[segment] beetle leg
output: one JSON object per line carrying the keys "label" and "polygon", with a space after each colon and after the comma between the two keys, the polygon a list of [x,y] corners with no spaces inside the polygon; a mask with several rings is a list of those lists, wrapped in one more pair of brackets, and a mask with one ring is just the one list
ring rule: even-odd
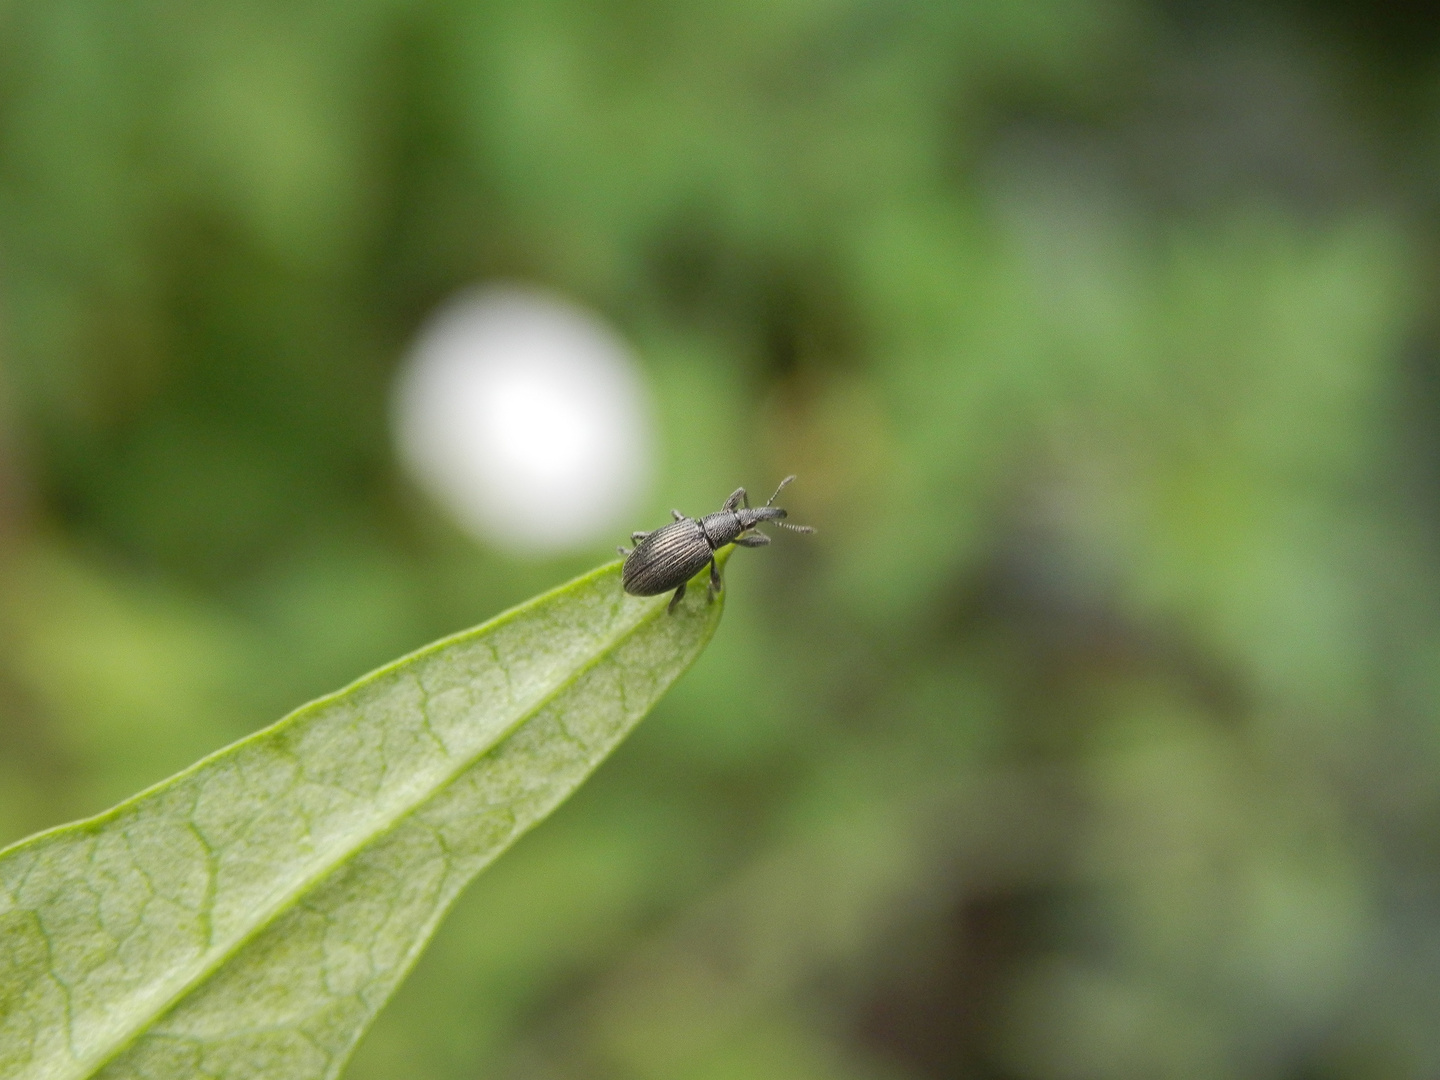
{"label": "beetle leg", "polygon": [[632,550],[622,546],[617,546],[617,552],[623,557],[628,557]]}
{"label": "beetle leg", "polygon": [[671,513],[674,520],[676,521],[685,520],[685,515],[678,509],[672,509]]}
{"label": "beetle leg", "polygon": [[647,531],[636,531],[631,533],[631,539],[632,543],[639,542],[652,534]]}
{"label": "beetle leg", "polygon": [[758,547],[767,545],[771,542],[771,538],[767,535],[757,531],[738,538],[734,541],[738,546],[753,547]]}
{"label": "beetle leg", "polygon": [[745,487],[740,487],[727,498],[722,508],[723,511],[733,511],[743,501],[745,506],[748,508],[748,497]]}
{"label": "beetle leg", "polygon": [[673,613],[676,607],[684,596],[686,591],[687,583],[682,583],[676,590],[667,608],[667,613]]}
{"label": "beetle leg", "polygon": [[720,591],[722,584],[716,561],[712,558],[710,565],[710,569],[709,590],[711,599]]}

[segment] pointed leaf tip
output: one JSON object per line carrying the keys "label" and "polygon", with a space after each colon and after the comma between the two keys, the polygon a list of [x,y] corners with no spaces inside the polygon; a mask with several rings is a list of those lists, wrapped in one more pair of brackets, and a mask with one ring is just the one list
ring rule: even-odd
{"label": "pointed leaf tip", "polygon": [[574,791],[698,656],[718,625],[724,603],[696,587],[672,615],[666,597],[639,599],[622,593],[617,561],[469,630],[427,646],[308,706],[105,813],[28,839],[0,853],[0,1077],[40,1080],[335,1077],[365,1029],[404,976],[464,884]]}

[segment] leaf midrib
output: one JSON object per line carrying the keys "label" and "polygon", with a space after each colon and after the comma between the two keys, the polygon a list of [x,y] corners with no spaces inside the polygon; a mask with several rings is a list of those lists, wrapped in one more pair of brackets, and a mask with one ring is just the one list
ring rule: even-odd
{"label": "leaf midrib", "polygon": [[[61,1074],[58,1080],[86,1080],[117,1058],[178,1005],[187,993],[206,982],[214,973],[284,914],[297,898],[306,894],[353,854],[392,831],[418,809],[450,787],[466,771],[510,737],[545,707],[572,688],[578,680],[660,613],[660,605],[657,601],[648,612],[611,636],[593,655],[553,688],[528,707],[490,741],[458,762],[444,779],[407,804],[384,828],[368,832],[356,830],[355,841],[331,846],[332,857],[317,862],[318,869],[300,879],[295,887],[277,893],[274,900],[244,933],[238,934],[234,941],[174,983],[169,993],[153,995],[159,1000],[153,1010],[143,1010],[148,1019],[116,1040],[115,1044],[76,1062],[78,1070]],[[479,636],[549,597],[549,593],[469,632]],[[368,678],[384,674],[394,665],[389,665]],[[336,697],[348,692],[353,686],[339,692]],[[404,657],[399,663],[419,657]],[[610,570],[609,565],[596,574]]]}

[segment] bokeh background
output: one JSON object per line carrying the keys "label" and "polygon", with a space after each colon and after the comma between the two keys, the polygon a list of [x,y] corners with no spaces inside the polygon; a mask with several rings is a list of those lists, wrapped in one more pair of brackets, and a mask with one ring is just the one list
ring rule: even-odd
{"label": "bokeh background", "polygon": [[[0,0],[0,841],[95,811],[393,657],[605,561],[628,533],[799,473],[785,505],[821,531],[734,558],[725,623],[698,665],[591,783],[472,887],[355,1057],[349,1077],[547,1080],[1418,1078],[1440,1076],[1440,88],[1440,10],[1423,0],[523,0]],[[538,420],[498,450],[451,415],[451,437],[403,402],[441,338],[475,360],[475,320],[498,296],[536,314],[541,339],[590,340],[605,412],[563,374],[520,394]],[[582,422],[598,444],[531,461]]]}

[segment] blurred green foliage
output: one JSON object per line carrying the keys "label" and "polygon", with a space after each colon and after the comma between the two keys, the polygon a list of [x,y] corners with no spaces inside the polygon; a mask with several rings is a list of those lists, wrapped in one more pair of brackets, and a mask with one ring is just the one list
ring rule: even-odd
{"label": "blurred green foliage", "polygon": [[580,795],[474,887],[360,1051],[352,1077],[876,1078],[1425,1077],[1440,1071],[1440,555],[1435,271],[1436,41],[1427,25],[1335,2],[1244,5],[1106,0],[631,2],[0,0],[0,833],[7,839],[96,810],[408,648],[484,618],[606,555],[529,564],[468,542],[395,471],[386,424],[390,376],[421,318],[473,280],[520,279],[559,288],[607,313],[641,351],[662,415],[661,483],[644,526],[797,471],[791,511],[823,532],[735,560],[726,624],[700,665]]}

